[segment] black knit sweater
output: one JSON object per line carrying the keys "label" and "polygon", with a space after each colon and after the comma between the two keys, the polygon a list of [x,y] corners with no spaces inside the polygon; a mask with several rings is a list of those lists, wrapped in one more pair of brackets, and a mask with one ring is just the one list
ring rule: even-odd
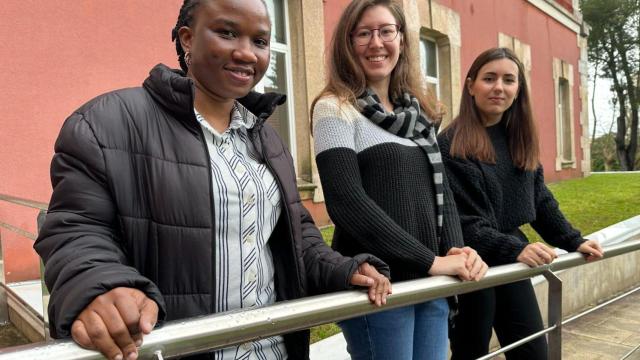
{"label": "black knit sweater", "polygon": [[444,200],[445,204],[442,237],[437,236],[435,191],[432,175],[433,170],[424,151],[411,140],[401,138],[387,132],[371,122],[349,104],[339,104],[335,98],[323,98],[316,104],[313,115],[316,157],[328,212],[336,226],[332,246],[344,255],[360,253],[366,251],[377,256],[390,266],[393,281],[413,279],[427,276],[435,256],[442,256],[453,246],[463,246],[462,233],[452,193],[445,180]]}
{"label": "black knit sweater", "polygon": [[529,223],[542,237],[549,244],[574,252],[583,241],[580,232],[572,227],[561,212],[552,194],[545,185],[542,166],[535,171],[522,171],[514,165],[508,147],[506,130],[501,123],[486,129],[496,153],[496,165],[469,159],[465,160],[450,156],[450,147],[451,131],[445,131],[439,135],[438,139],[451,188],[454,194],[459,212],[466,245],[473,247],[490,266],[515,262],[520,253],[529,242],[519,229],[521,225]]}

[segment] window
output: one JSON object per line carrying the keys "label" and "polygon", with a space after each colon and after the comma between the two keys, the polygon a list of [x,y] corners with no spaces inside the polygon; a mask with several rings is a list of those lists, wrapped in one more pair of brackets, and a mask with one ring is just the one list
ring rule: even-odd
{"label": "window", "polygon": [[573,161],[572,148],[571,119],[570,102],[570,96],[571,92],[568,80],[560,77],[558,87],[559,91],[558,98],[558,113],[560,116],[560,128],[558,132],[560,139],[560,152],[563,162],[569,162]]}
{"label": "window", "polygon": [[266,0],[266,3],[272,24],[271,45],[271,57],[269,67],[263,79],[256,85],[255,90],[259,92],[275,92],[287,95],[287,102],[283,105],[278,107],[274,113],[267,121],[278,133],[289,147],[292,154],[295,160],[295,125],[292,119],[294,101],[292,91],[291,77],[292,72],[291,68],[290,47],[288,16],[287,1],[279,0]]}
{"label": "window", "polygon": [[573,106],[573,66],[562,60],[555,58],[553,60],[553,71],[556,105],[556,142],[557,146],[556,159],[556,171],[568,168],[576,168],[576,156],[574,146],[574,140],[575,132],[573,124],[574,115]]}
{"label": "window", "polygon": [[430,38],[421,38],[420,45],[420,63],[422,72],[425,77],[426,86],[439,100],[440,96],[440,88],[438,70],[439,65],[438,62],[438,47],[436,41]]}

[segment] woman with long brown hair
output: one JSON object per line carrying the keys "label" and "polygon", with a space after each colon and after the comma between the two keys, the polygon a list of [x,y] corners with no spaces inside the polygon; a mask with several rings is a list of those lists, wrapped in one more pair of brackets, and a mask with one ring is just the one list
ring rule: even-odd
{"label": "woman with long brown hair", "polygon": [[[351,2],[342,15],[334,35],[328,84],[314,103],[313,114],[316,159],[324,191],[327,209],[336,227],[333,246],[345,255],[366,251],[389,263],[393,282],[435,275],[453,275],[465,280],[480,279],[488,268],[472,249],[463,247],[462,234],[453,198],[445,177],[426,94],[416,82],[420,77],[410,64],[411,53],[405,19],[400,7],[392,1],[356,0]],[[449,307],[445,298],[339,322],[353,359],[447,359],[447,322]]]}
{"label": "woman with long brown hair", "polygon": [[[510,49],[493,47],[476,57],[467,74],[462,96],[459,115],[438,137],[446,170],[459,212],[466,245],[473,247],[490,266],[521,262],[533,267],[550,263],[558,256],[553,249],[542,242],[530,243],[519,227],[528,223],[549,243],[569,251],[580,251],[592,259],[602,257],[602,250],[596,241],[583,239],[578,231],[570,225],[558,208],[558,204],[544,183],[543,170],[540,164],[538,139],[522,63]],[[459,313],[450,334],[453,359],[474,359],[487,354],[493,326],[501,344],[507,345],[542,329],[543,325],[531,282],[526,280],[459,296]],[[506,353],[508,359],[547,359],[547,345],[543,336]]]}

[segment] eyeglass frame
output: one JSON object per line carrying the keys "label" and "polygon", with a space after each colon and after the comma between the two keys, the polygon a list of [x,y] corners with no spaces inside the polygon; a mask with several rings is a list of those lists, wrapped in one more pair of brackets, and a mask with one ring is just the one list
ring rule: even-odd
{"label": "eyeglass frame", "polygon": [[[398,35],[402,30],[402,25],[397,24],[388,23],[390,24],[383,24],[377,28],[371,28],[361,27],[352,31],[350,34],[354,43],[358,46],[366,46],[370,44],[372,40],[374,35],[374,31],[378,31],[378,36],[382,42],[391,42],[395,40],[398,36]],[[386,27],[392,25],[396,28],[396,34],[394,38],[390,40],[384,40],[380,35],[380,29]],[[366,43],[362,44],[358,43],[355,37],[356,33],[360,30],[364,30],[365,29],[371,31],[371,35]]]}

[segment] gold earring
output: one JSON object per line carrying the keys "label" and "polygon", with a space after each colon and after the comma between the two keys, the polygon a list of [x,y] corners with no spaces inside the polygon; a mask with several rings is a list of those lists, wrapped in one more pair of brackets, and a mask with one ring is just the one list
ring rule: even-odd
{"label": "gold earring", "polygon": [[189,67],[190,67],[192,63],[191,56],[191,54],[188,50],[184,55],[184,61],[188,68]]}

